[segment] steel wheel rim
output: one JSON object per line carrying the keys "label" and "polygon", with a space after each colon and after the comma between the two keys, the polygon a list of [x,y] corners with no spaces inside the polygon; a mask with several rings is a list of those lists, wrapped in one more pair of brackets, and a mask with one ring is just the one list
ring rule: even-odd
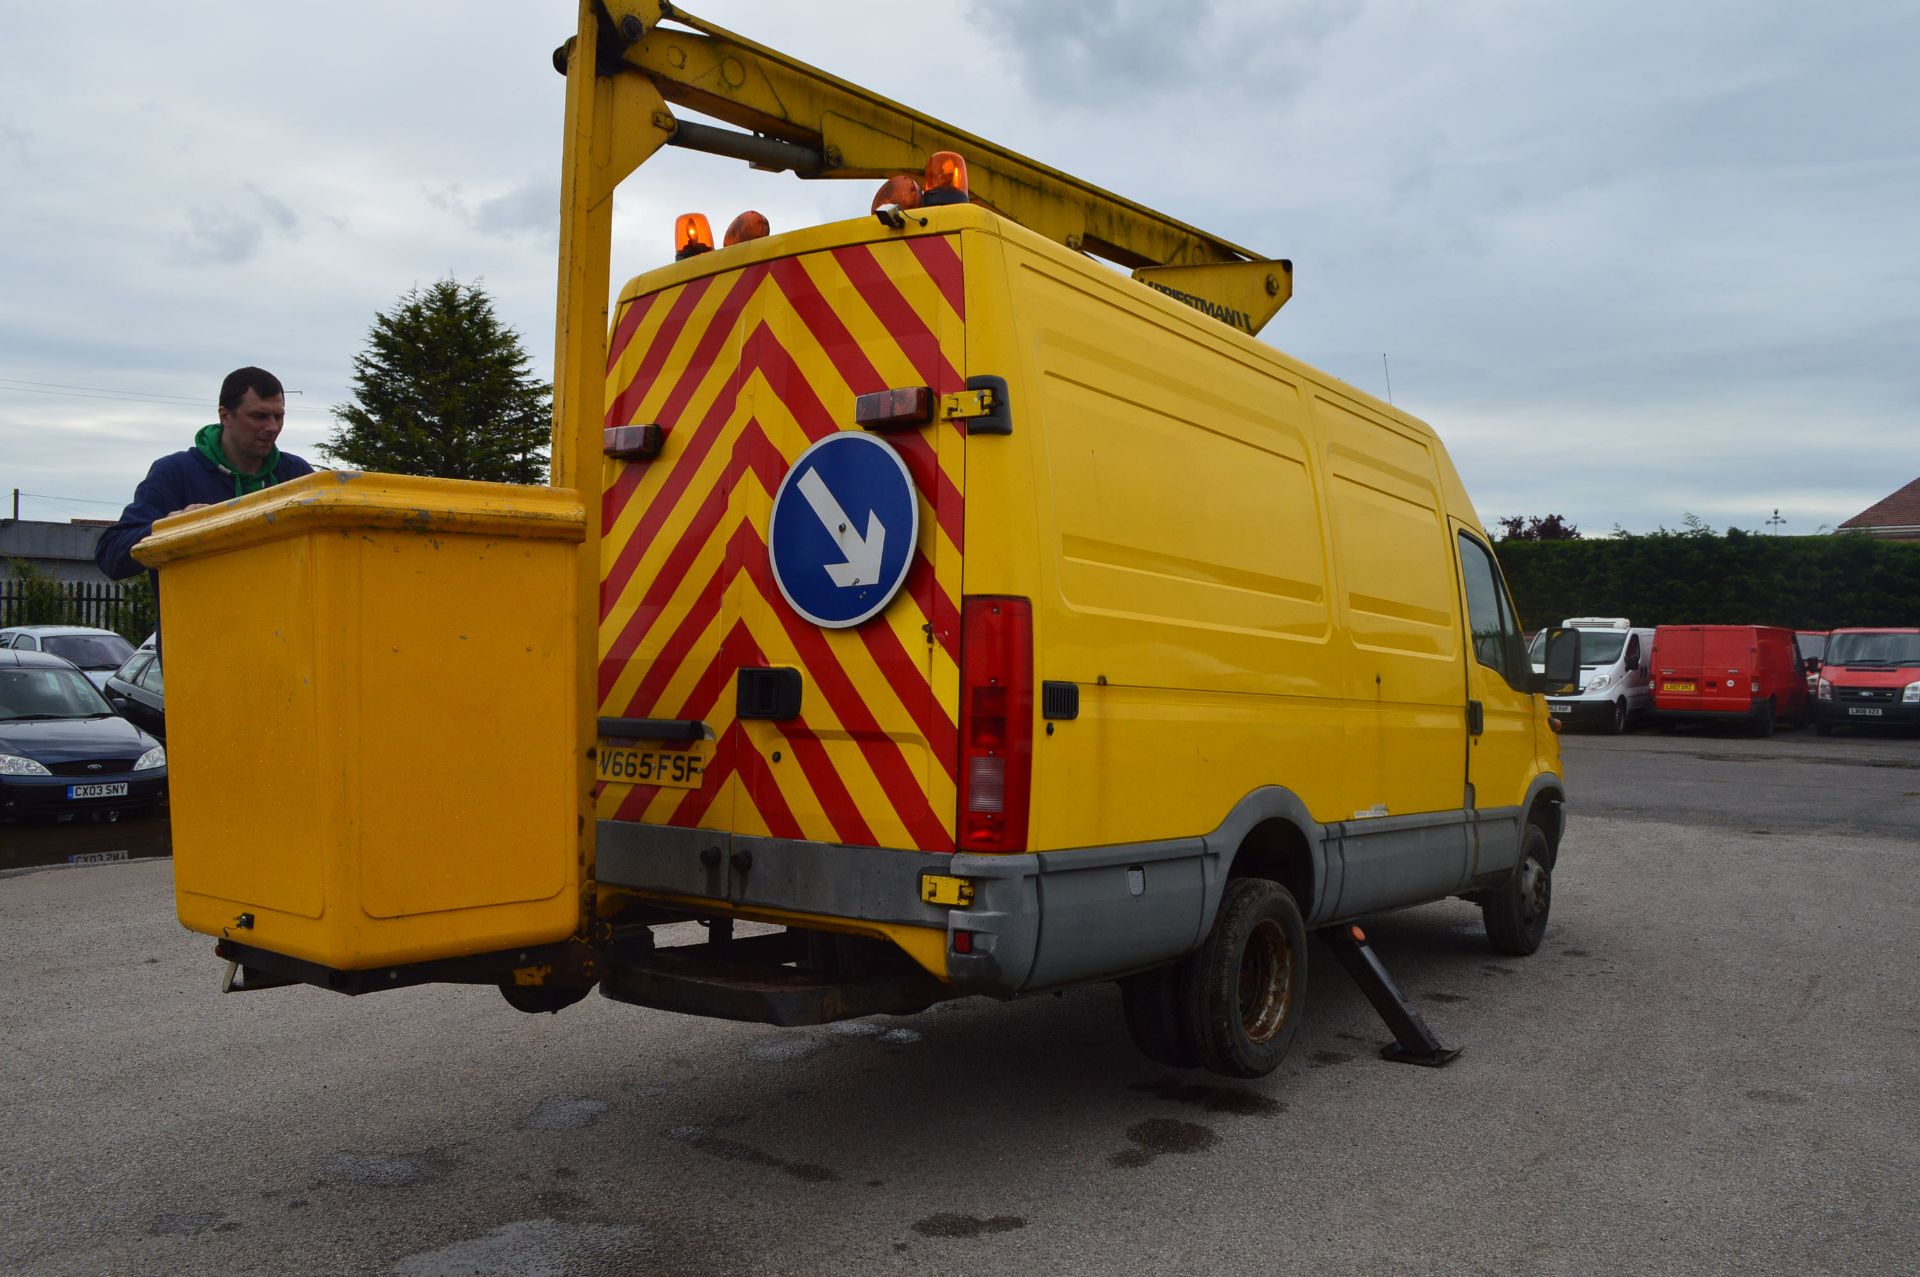
{"label": "steel wheel rim", "polygon": [[1242,952],[1238,980],[1242,1030],[1253,1043],[1267,1043],[1285,1026],[1294,975],[1293,951],[1284,928],[1274,919],[1263,919],[1253,929]]}
{"label": "steel wheel rim", "polygon": [[1546,914],[1550,897],[1550,877],[1546,867],[1533,857],[1529,857],[1523,865],[1519,896],[1526,922],[1530,924]]}

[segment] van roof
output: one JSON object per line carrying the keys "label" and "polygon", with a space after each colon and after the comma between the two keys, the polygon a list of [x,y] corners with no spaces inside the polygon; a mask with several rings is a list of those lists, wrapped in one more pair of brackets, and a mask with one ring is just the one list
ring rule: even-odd
{"label": "van roof", "polygon": [[[860,244],[945,235],[969,229],[994,234],[1136,290],[1141,303],[1196,326],[1196,330],[1276,365],[1291,377],[1305,376],[1359,402],[1403,428],[1439,443],[1439,435],[1427,421],[1323,370],[1307,365],[1274,345],[1232,325],[1207,321],[1205,314],[1129,277],[977,204],[917,208],[918,225],[895,230],[866,215],[803,226],[657,265],[630,277],[618,293],[611,318],[617,323],[620,308],[639,298],[688,282],[783,259]],[[1449,501],[1468,513],[1473,509],[1456,475],[1449,475]],[[1442,472],[1452,471],[1449,459]]]}

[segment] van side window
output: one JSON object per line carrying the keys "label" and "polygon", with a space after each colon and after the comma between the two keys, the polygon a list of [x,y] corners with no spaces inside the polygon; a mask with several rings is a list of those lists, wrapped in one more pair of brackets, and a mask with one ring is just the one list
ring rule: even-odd
{"label": "van side window", "polygon": [[1472,646],[1477,661],[1499,672],[1512,687],[1524,691],[1530,687],[1530,669],[1523,639],[1490,551],[1470,536],[1460,534],[1458,543],[1467,599]]}
{"label": "van side window", "polygon": [[1641,651],[1640,642],[1637,635],[1630,634],[1626,650],[1626,663],[1625,668],[1631,671],[1641,668]]}

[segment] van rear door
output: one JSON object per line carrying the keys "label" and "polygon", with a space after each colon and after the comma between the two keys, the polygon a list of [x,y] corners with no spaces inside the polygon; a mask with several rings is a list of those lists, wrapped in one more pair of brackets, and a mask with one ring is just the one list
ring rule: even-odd
{"label": "van rear door", "polygon": [[[919,525],[903,585],[866,620],[842,627],[817,624],[795,607],[774,571],[769,532],[776,496],[795,518],[850,524],[873,545],[910,529],[884,527],[859,483],[800,458],[834,433],[856,431],[855,397],[881,390],[925,386],[936,396],[963,388],[964,289],[958,235],[835,244],[825,234],[850,224],[787,236],[819,246],[687,279],[684,265],[635,281],[622,297],[610,349],[608,426],[659,424],[665,439],[658,457],[604,466],[600,713],[607,718],[699,720],[713,739],[694,748],[709,753],[696,786],[604,778],[600,818],[828,843],[933,850],[953,848],[964,435],[944,420],[872,436],[898,456],[910,479]],[[846,561],[787,564],[783,571],[827,574],[860,588]]]}
{"label": "van rear door", "polygon": [[1705,637],[1699,626],[1661,626],[1656,631],[1653,680],[1656,707],[1672,710],[1692,707],[1700,693],[1703,680]]}

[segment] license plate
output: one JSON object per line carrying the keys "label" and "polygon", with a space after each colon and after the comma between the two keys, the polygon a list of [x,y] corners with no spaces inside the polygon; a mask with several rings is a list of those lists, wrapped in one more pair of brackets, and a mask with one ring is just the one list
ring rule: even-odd
{"label": "license plate", "polygon": [[674,750],[607,746],[603,744],[599,748],[598,775],[602,782],[631,785],[651,785],[684,789],[697,789],[701,785],[703,771],[710,757],[710,746]]}
{"label": "license plate", "polygon": [[1691,681],[1685,682],[1667,682],[1662,684],[1662,690],[1670,692],[1693,692],[1697,690],[1696,683]]}
{"label": "license plate", "polygon": [[1564,704],[1550,704],[1550,712],[1554,714],[1571,714],[1573,706]]}
{"label": "license plate", "polygon": [[1883,710],[1877,707],[1850,707],[1848,711],[1850,715],[1875,717],[1882,716]]}
{"label": "license plate", "polygon": [[67,798],[72,799],[122,797],[128,795],[129,787],[128,782],[70,785],[67,789]]}

